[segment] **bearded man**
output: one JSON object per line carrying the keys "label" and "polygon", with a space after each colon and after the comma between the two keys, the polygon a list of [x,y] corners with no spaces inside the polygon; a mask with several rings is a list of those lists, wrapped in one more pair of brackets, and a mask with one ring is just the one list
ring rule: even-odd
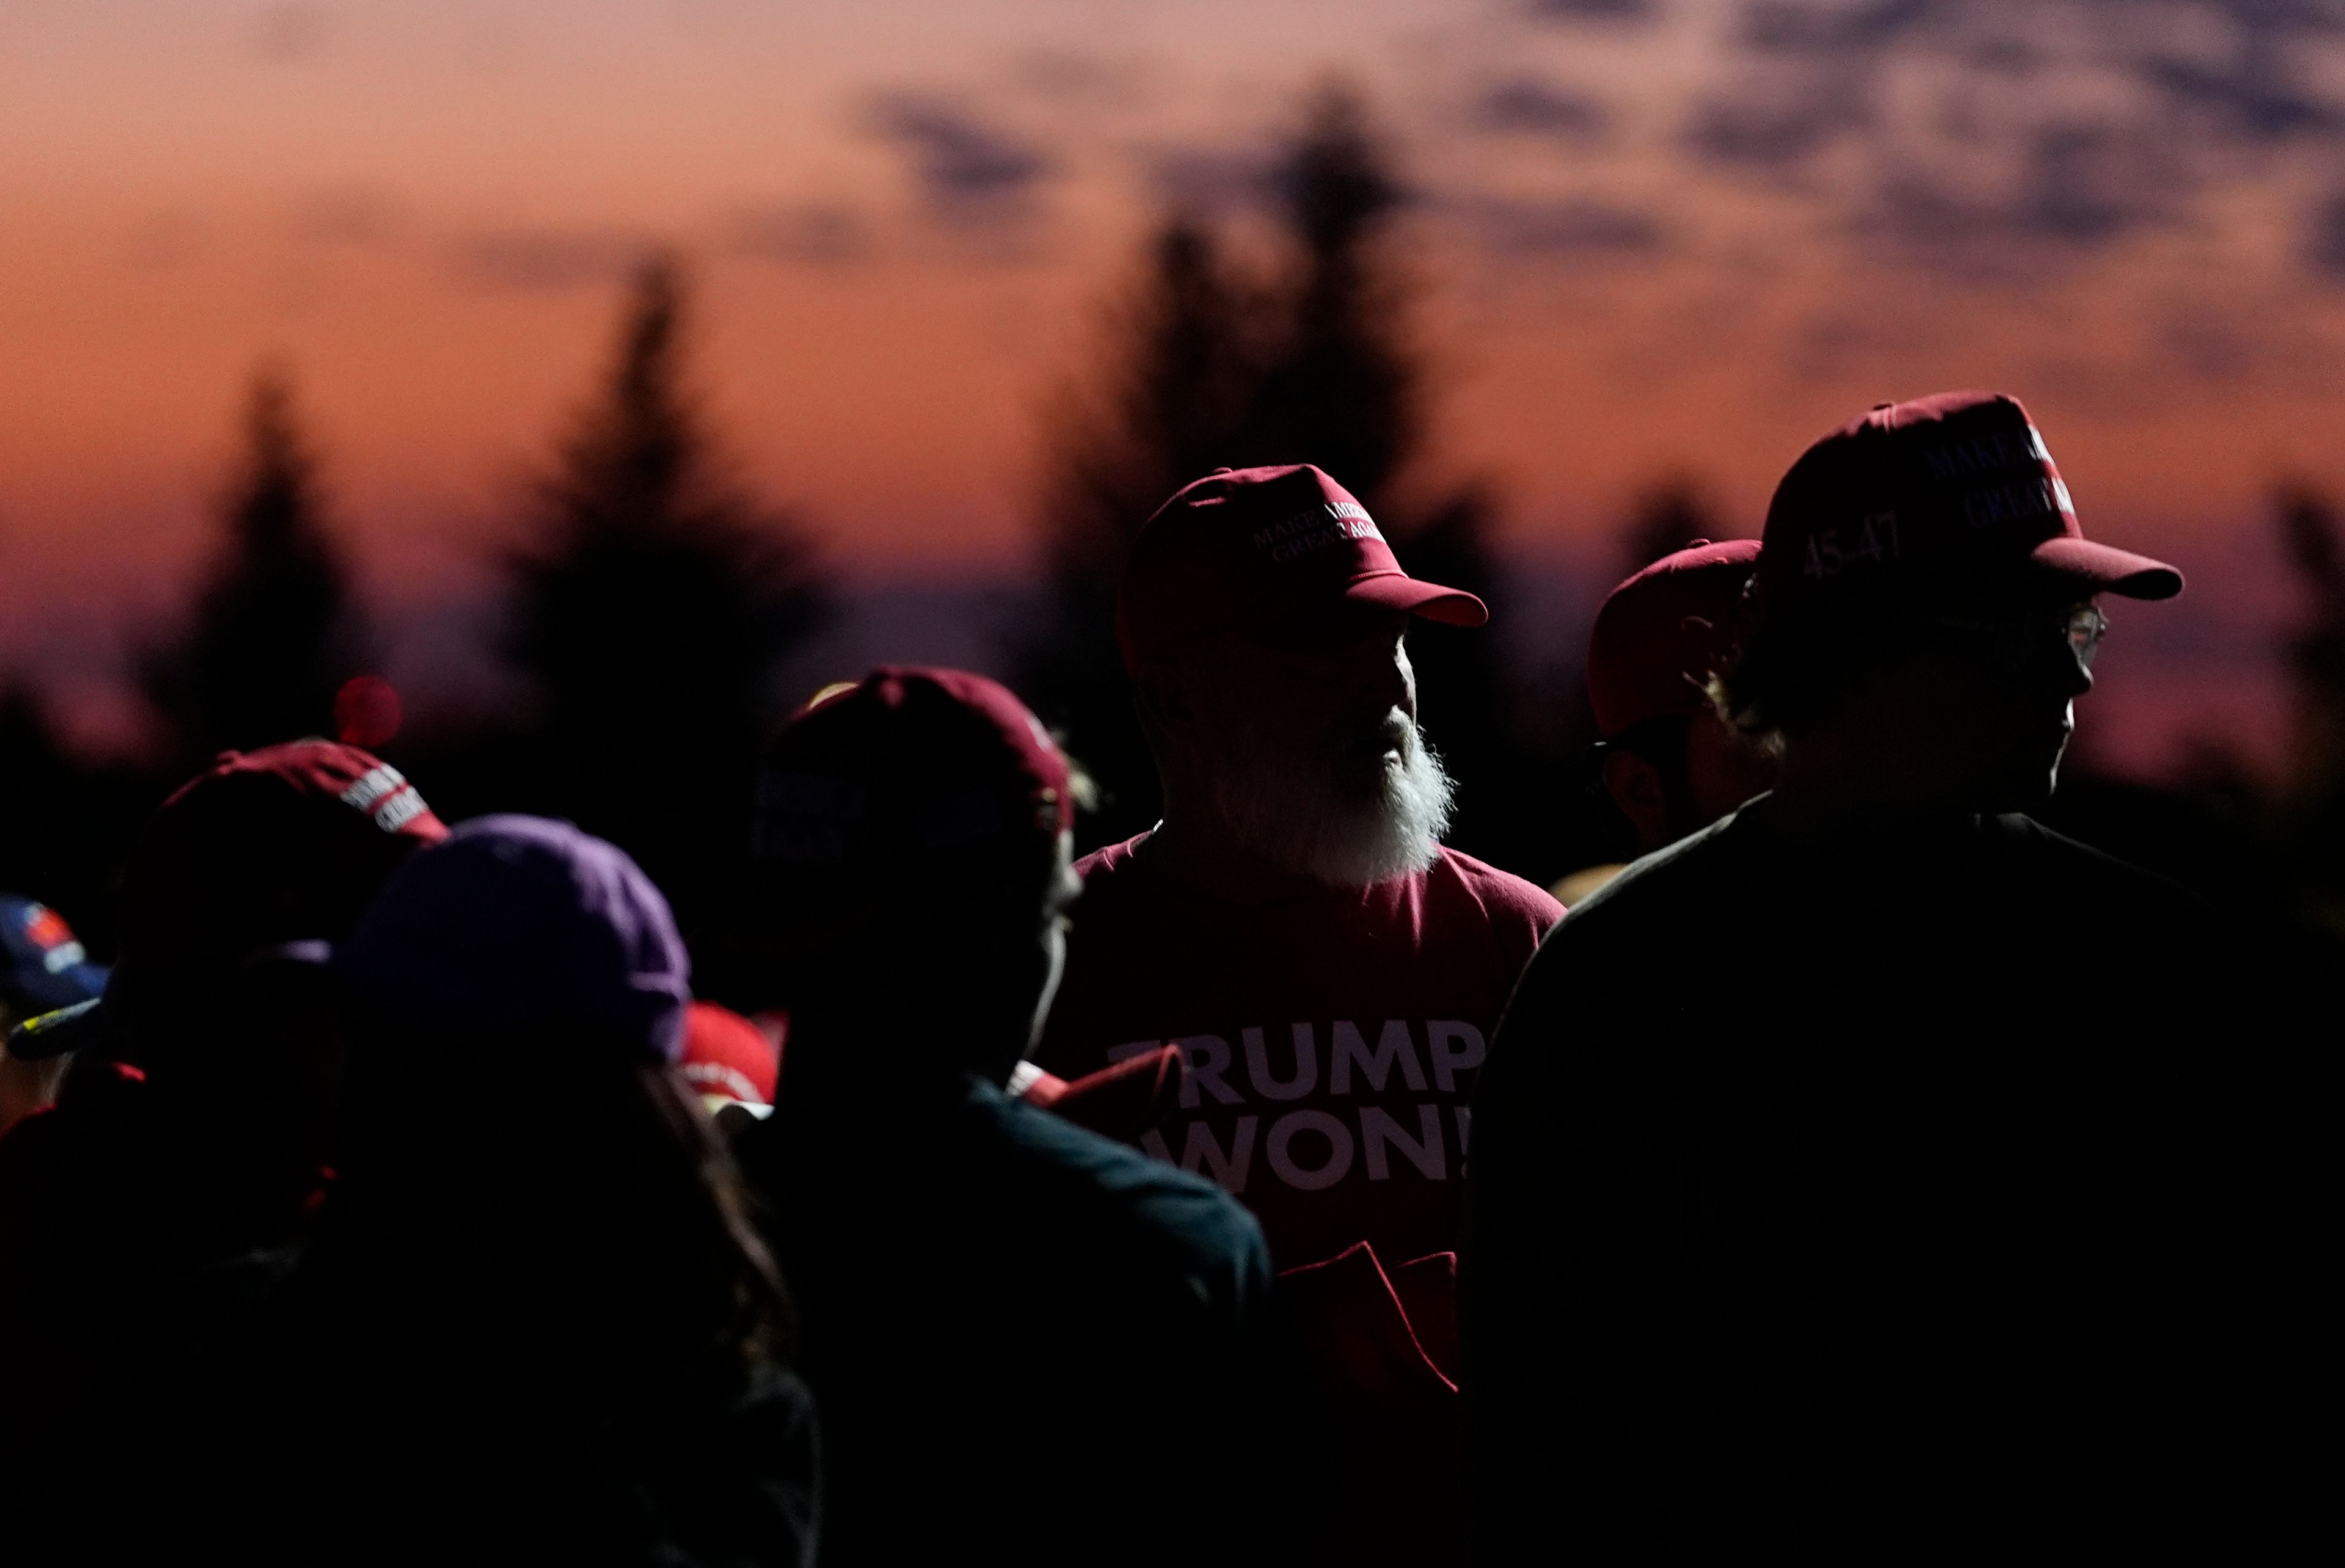
{"label": "bearded man", "polygon": [[1152,831],[1085,858],[1063,985],[1033,1060],[1069,1078],[1172,1041],[1189,1067],[1180,1108],[1143,1144],[1160,1158],[1209,1176],[1254,1209],[1282,1269],[1325,1260],[1365,1240],[1390,1269],[1456,1248],[1474,1080],[1510,989],[1562,907],[1538,887],[1443,846],[1453,787],[1421,733],[1406,635],[1414,616],[1469,627],[1487,621],[1477,598],[1407,577],[1360,502],[1315,466],[1221,470],[1179,491],[1141,533],[1119,597],[1119,638],[1164,789],[1164,818]]}

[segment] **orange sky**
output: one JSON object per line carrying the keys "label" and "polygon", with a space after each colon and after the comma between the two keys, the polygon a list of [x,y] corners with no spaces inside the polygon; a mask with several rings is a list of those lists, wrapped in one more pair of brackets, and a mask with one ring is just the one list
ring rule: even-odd
{"label": "orange sky", "polygon": [[1984,383],[2028,399],[2094,532],[2178,553],[2197,574],[2198,632],[2230,648],[2279,612],[2260,512],[2276,475],[2345,479],[2332,431],[2345,414],[2345,210],[2337,207],[2345,37],[2240,0],[1818,0],[1757,8],[1734,0],[395,0],[272,4],[0,4],[0,553],[18,611],[0,633],[0,661],[56,673],[59,649],[127,637],[177,593],[227,464],[241,389],[263,362],[290,370],[370,584],[386,605],[413,605],[480,579],[484,543],[604,355],[622,273],[647,244],[674,246],[696,268],[699,379],[751,479],[805,516],[858,577],[1016,572],[1048,396],[1086,360],[1098,315],[1168,200],[1244,224],[1263,158],[1327,72],[1363,83],[1404,158],[1418,198],[1406,237],[1436,382],[1434,470],[1496,479],[1518,543],[1592,551],[1630,494],[1667,470],[1703,475],[1736,522],[1753,528],[1774,475],[1808,438],[1877,399]]}

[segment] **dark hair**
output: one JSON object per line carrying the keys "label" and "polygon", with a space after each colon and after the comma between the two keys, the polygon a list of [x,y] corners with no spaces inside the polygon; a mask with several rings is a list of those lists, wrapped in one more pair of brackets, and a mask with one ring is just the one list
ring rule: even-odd
{"label": "dark hair", "polygon": [[1850,596],[1802,606],[1798,613],[1752,619],[1730,659],[1710,683],[1710,693],[1722,721],[1748,733],[1803,734],[1877,673],[1899,662],[1907,649],[1903,635],[1913,608],[1883,595]]}
{"label": "dark hair", "polygon": [[727,1149],[670,1067],[631,1041],[561,1026],[482,1037],[409,1029],[377,1019],[363,1029],[354,1057],[343,1179],[320,1239],[345,1254],[380,1242],[382,1219],[403,1207],[458,1207],[496,1231],[496,1248],[524,1262],[531,1300],[551,1339],[574,1333],[594,1346],[596,1361],[633,1382],[787,1360],[796,1339],[793,1307]]}

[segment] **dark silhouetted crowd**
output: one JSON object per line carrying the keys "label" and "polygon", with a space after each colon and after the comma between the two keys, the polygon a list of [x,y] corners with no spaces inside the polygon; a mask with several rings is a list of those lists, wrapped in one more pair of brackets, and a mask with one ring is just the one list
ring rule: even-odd
{"label": "dark silhouetted crowd", "polygon": [[1075,860],[1086,777],[1014,694],[974,673],[893,666],[822,691],[774,737],[741,818],[723,943],[756,995],[695,1001],[686,945],[660,891],[622,849],[558,820],[501,814],[445,825],[399,771],[350,744],[306,738],[223,757],[166,802],[127,854],[109,970],[42,904],[0,898],[0,1563],[620,1564],[1879,1563],[2309,1557],[2325,1450],[2329,1123],[2316,976],[2179,888],[2038,826],[2115,602],[2178,593],[2171,567],[2087,539],[2041,436],[2011,398],[1964,392],[1878,407],[1812,444],[1782,481],[1761,541],[1700,542],[1639,571],[1603,606],[1588,660],[1602,784],[1643,857],[1540,887],[1445,846],[1456,787],[1419,728],[1410,623],[1481,624],[1478,598],[1407,576],[1363,506],[1315,466],[1219,470],[1181,490],[1140,532],[1119,604],[1119,639],[1166,804],[1153,830]]}

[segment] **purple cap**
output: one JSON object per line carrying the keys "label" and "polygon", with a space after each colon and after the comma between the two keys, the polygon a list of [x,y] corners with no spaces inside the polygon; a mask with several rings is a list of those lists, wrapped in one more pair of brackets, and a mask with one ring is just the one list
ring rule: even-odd
{"label": "purple cap", "polygon": [[361,994],[410,1023],[468,1033],[489,1033],[567,1023],[633,1039],[672,1062],[679,1057],[688,992],[689,962],[665,896],[624,851],[563,821],[501,814],[463,822],[444,843],[414,855],[388,882],[337,955],[337,966]]}

